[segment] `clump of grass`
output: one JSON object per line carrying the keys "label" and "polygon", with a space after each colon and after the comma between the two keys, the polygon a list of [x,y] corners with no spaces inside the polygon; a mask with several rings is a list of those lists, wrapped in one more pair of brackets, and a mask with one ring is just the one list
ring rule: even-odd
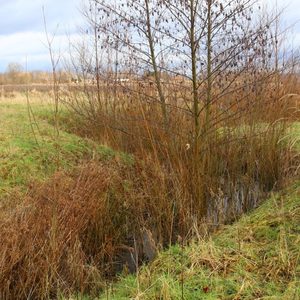
{"label": "clump of grass", "polygon": [[[130,264],[135,268],[147,255],[149,248],[143,241],[150,238],[149,232],[153,232],[152,247],[156,249],[161,241],[168,241],[172,233],[172,215],[173,203],[166,201],[168,177],[166,173],[162,173],[149,163],[126,165],[116,159],[100,163],[92,162],[84,166],[76,168],[70,173],[58,172],[49,180],[42,184],[33,183],[26,194],[11,193],[1,204],[0,221],[0,237],[2,245],[0,251],[0,296],[4,299],[48,299],[62,294],[67,295],[78,292],[82,293],[97,294],[104,288],[106,278],[111,276],[122,269],[123,265]],[[132,256],[137,257],[137,261],[132,262]]]}
{"label": "clump of grass", "polygon": [[23,197],[23,202],[16,199],[10,208],[7,203],[1,214],[0,230],[2,245],[1,249],[0,280],[1,299],[48,299],[62,291],[67,294],[71,291],[99,291],[101,283],[103,257],[109,257],[112,253],[115,241],[111,239],[110,226],[116,231],[115,223],[119,219],[113,211],[118,205],[122,205],[110,191],[110,187],[116,182],[116,170],[103,165],[98,167],[90,165],[85,168],[78,169],[74,176],[58,173],[46,184],[35,186]]}
{"label": "clump of grass", "polygon": [[[80,131],[80,128],[85,125],[84,124],[81,120],[80,116],[78,119],[72,118],[72,114],[71,112],[65,105],[61,104],[59,108],[58,114],[57,116],[59,123],[60,130],[70,132]],[[48,106],[47,108],[36,107],[35,112],[37,117],[41,120],[47,121],[50,125],[55,125],[55,118],[51,109],[52,108]]]}

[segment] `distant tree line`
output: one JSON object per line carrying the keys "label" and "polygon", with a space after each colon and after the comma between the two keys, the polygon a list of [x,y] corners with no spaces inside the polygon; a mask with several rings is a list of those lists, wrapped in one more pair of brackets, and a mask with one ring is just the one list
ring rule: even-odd
{"label": "distant tree line", "polygon": [[[0,73],[0,85],[9,85],[32,84],[51,84],[52,78],[50,72],[46,71],[36,70],[30,71],[26,71],[20,63],[16,62],[12,62],[7,65],[5,72]],[[59,71],[58,73],[59,83],[65,83],[70,82],[72,78],[68,73],[63,71]]]}

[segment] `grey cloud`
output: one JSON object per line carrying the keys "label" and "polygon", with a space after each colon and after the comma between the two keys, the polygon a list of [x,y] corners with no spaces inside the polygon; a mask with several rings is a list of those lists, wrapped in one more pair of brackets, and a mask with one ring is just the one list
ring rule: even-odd
{"label": "grey cloud", "polygon": [[75,30],[69,26],[73,25],[75,20],[79,18],[80,15],[78,9],[80,1],[68,0],[61,1],[57,0],[47,0],[43,1],[39,0],[15,0],[7,1],[0,0],[0,35],[6,35],[18,32],[31,31],[43,31],[43,19],[42,8],[44,5],[47,23],[49,30],[53,30],[60,23],[59,29],[60,31],[65,30],[66,24],[68,24],[70,30]]}
{"label": "grey cloud", "polygon": [[[59,23],[58,31],[56,33],[59,38],[59,43],[62,49],[67,43],[66,33],[72,34],[77,31],[76,25],[83,24],[84,20],[79,12],[82,2],[87,2],[87,0],[0,0],[0,71],[5,70],[7,64],[11,61],[22,61],[27,55],[31,56],[30,68],[34,69],[39,67],[43,69],[50,65],[47,61],[47,51],[42,43],[45,37],[43,23],[42,8],[44,5],[48,30],[51,35],[55,30]],[[295,24],[294,30],[295,36],[294,41],[296,46],[300,46],[300,23],[298,22],[300,18],[300,0],[278,0],[279,7],[286,7],[283,17],[283,26],[288,26]],[[269,3],[272,7],[276,0],[259,0],[263,3]]]}

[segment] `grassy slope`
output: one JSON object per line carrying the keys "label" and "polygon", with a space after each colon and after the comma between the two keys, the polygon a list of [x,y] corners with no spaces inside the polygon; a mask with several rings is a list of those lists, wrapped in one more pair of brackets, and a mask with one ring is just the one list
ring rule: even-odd
{"label": "grassy slope", "polygon": [[43,180],[47,178],[57,169],[67,169],[72,167],[84,159],[90,159],[98,156],[102,158],[116,155],[111,149],[103,146],[99,146],[88,140],[80,138],[75,135],[60,131],[59,137],[56,136],[55,129],[47,121],[40,118],[39,116],[45,113],[49,114],[50,108],[49,104],[41,104],[41,102],[35,102],[31,105],[37,122],[29,118],[28,109],[24,99],[18,100],[14,100],[0,101],[0,195],[6,192],[11,188],[16,187],[23,187],[32,180]]}
{"label": "grassy slope", "polygon": [[139,276],[133,275],[121,277],[120,282],[99,299],[111,299],[118,300],[125,299],[239,299],[300,299],[300,181],[282,193],[274,195],[258,209],[252,213],[242,218],[236,223],[223,229],[207,240],[198,241],[191,245],[183,248],[175,246],[160,254],[155,261],[141,269]]}
{"label": "grassy slope", "polygon": [[[142,267],[138,275],[121,276],[119,282],[103,294],[100,299],[112,299],[116,300],[127,299],[160,299],[167,300],[184,299],[188,300],[199,299],[283,299],[287,300],[300,299],[300,182],[298,181],[281,193],[275,194],[259,208],[250,214],[243,217],[236,223],[221,230],[208,239],[196,241],[191,245],[183,247],[175,246],[160,254],[150,265]],[[295,148],[300,150],[300,123],[296,123],[290,135],[293,139]]]}

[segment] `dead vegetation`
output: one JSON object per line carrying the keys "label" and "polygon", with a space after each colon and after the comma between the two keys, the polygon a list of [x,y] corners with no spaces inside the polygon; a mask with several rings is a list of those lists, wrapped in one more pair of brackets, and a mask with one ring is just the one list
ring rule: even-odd
{"label": "dead vegetation", "polygon": [[[179,234],[185,241],[197,236],[199,228],[206,222],[206,230],[216,230],[215,224],[209,225],[214,219],[217,225],[236,217],[242,212],[258,204],[261,199],[259,195],[253,196],[249,190],[251,177],[260,176],[261,191],[268,191],[282,176],[280,169],[273,169],[275,159],[281,167],[286,160],[285,151],[277,158],[277,151],[271,157],[270,148],[264,146],[264,139],[258,138],[255,154],[252,150],[251,157],[245,156],[249,145],[240,142],[228,144],[226,156],[222,147],[215,149],[214,168],[220,171],[220,176],[217,180],[215,173],[206,173],[207,179],[211,182],[208,188],[203,190],[207,198],[217,205],[216,195],[220,201],[228,198],[227,206],[231,208],[225,211],[223,206],[206,206],[213,210],[213,215],[205,222],[203,218],[203,211],[197,208],[203,204],[191,202],[193,194],[181,177],[187,174],[172,170],[159,163],[154,163],[151,157],[140,160],[136,159],[134,164],[125,164],[116,158],[105,162],[91,162],[68,173],[60,172],[44,184],[33,183],[26,194],[10,194],[8,199],[2,201],[0,228],[1,249],[0,278],[1,298],[6,299],[47,299],[77,293],[95,295],[105,288],[106,280],[123,270],[136,271],[142,263],[155,257],[158,251],[177,242]],[[231,182],[233,190],[226,190],[229,181],[239,171],[239,188],[249,188],[244,198],[234,198],[235,182]],[[253,159],[256,163],[254,170],[247,166]],[[226,162],[226,157],[236,161],[239,156],[239,163]],[[213,191],[214,179],[219,190]],[[230,175],[227,179],[222,178],[224,172]],[[219,186],[221,179],[225,184],[223,189]],[[268,155],[269,159],[257,160]]]}
{"label": "dead vegetation", "polygon": [[[117,162],[110,161],[109,163],[97,164],[92,162],[83,167],[79,167],[71,174],[58,173],[46,183],[41,185],[33,184],[25,195],[16,194],[1,206],[1,217],[0,232],[2,245],[1,250],[0,278],[1,299],[48,299],[62,294],[66,295],[76,292],[93,294],[99,292],[103,287],[106,278],[121,270],[126,263],[132,268],[136,267],[131,254],[138,258],[137,265],[151,249],[141,249],[147,230],[155,228],[157,246],[159,242],[157,238],[166,243],[172,234],[172,203],[162,197],[172,199],[171,195],[166,195],[161,188],[168,188],[166,174],[157,173],[149,163],[147,167],[138,165],[134,167],[124,166]],[[160,188],[160,198],[156,189]]]}
{"label": "dead vegetation", "polygon": [[[185,255],[184,247],[197,237],[200,242],[206,234],[234,221],[247,211],[257,207],[268,193],[283,186],[284,182],[299,172],[299,153],[291,147],[287,133],[291,124],[298,116],[296,93],[298,78],[295,71],[296,57],[289,57],[284,68],[280,69],[276,41],[278,34],[274,28],[278,16],[271,16],[262,24],[252,24],[252,1],[243,0],[244,5],[227,1],[228,6],[214,5],[214,0],[192,1],[161,1],[166,16],[181,30],[171,31],[157,6],[149,5],[149,1],[126,1],[129,11],[122,10],[122,5],[113,6],[109,1],[89,1],[90,8],[87,13],[92,39],[92,49],[79,46],[72,62],[80,82],[73,82],[69,85],[60,85],[53,67],[53,114],[46,113],[43,118],[52,122],[56,131],[55,145],[59,140],[62,128],[118,150],[130,153],[135,157],[129,164],[113,154],[108,161],[100,160],[83,161],[71,172],[58,172],[44,184],[33,182],[25,194],[12,193],[1,202],[0,219],[0,296],[5,299],[46,299],[81,294],[96,296],[107,287],[107,282],[120,272],[135,272],[139,281],[140,264],[153,259],[161,249],[180,243],[176,250],[174,270],[182,277],[175,285],[183,285],[183,276],[193,276],[204,267],[210,272],[228,274],[232,265],[242,256],[231,256],[227,261],[219,248],[211,248],[208,243],[198,249],[205,254],[198,259],[193,251],[192,268],[185,268],[180,258]],[[157,54],[158,41],[167,36],[178,45],[184,42],[186,47],[164,45],[172,50],[171,57],[182,60],[178,63],[165,63],[164,49]],[[132,79],[123,81],[120,75],[118,54],[123,55],[124,62],[123,69],[130,68]],[[147,47],[134,49],[135,35],[129,35],[138,28]],[[160,290],[160,299],[173,299],[166,279]],[[151,288],[151,269],[141,281],[146,290]],[[104,56],[109,66],[100,66],[100,50],[107,51]],[[237,300],[248,282],[233,291]],[[116,24],[121,24],[124,35],[116,34]],[[282,272],[268,261],[270,272]],[[99,37],[98,32],[107,36],[112,34],[112,40]],[[177,54],[179,50],[184,51],[187,59]],[[296,270],[290,265],[289,277]],[[246,263],[250,271],[256,266]],[[146,20],[138,18],[146,12]],[[242,19],[247,23],[244,27],[239,23]],[[199,7],[200,2],[206,7],[203,11]],[[109,55],[115,53],[115,61]],[[155,22],[155,16],[162,22]],[[220,43],[224,46],[215,48]]]}

